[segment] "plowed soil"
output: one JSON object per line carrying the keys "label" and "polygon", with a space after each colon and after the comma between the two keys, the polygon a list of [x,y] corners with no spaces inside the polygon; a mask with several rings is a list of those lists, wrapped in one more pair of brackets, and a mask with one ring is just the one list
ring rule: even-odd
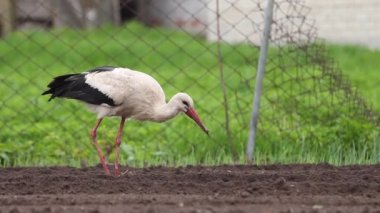
{"label": "plowed soil", "polygon": [[318,165],[282,165],[252,166],[232,165],[207,167],[203,166],[191,166],[174,168],[162,167],[136,168],[122,167],[123,175],[117,178],[104,175],[101,167],[80,168],[60,167],[46,167],[4,168],[0,169],[0,213],[34,212],[89,212],[93,213],[100,212],[183,212],[200,213],[223,212],[319,212],[380,212],[380,165],[354,166],[347,166],[337,167],[325,164]]}

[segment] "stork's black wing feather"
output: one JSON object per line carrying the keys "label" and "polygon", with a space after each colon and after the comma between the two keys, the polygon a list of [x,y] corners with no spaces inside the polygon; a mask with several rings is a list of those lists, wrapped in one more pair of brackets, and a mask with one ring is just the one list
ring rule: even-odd
{"label": "stork's black wing feather", "polygon": [[79,100],[91,104],[98,105],[103,104],[107,104],[111,106],[116,106],[113,99],[112,99],[97,89],[92,87],[84,81],[86,81],[85,77],[88,73],[108,71],[111,71],[115,68],[110,66],[106,66],[104,67],[99,67],[91,70],[86,73],[76,74],[70,74],[59,76],[54,78],[53,81],[48,84],[49,89],[41,94],[43,95],[47,94],[51,94],[49,101],[55,98],[55,97],[59,97]]}
{"label": "stork's black wing feather", "polygon": [[117,67],[109,66],[101,66],[103,67],[98,67],[90,70],[86,72],[92,73],[93,72],[98,72],[111,71],[115,69]]}

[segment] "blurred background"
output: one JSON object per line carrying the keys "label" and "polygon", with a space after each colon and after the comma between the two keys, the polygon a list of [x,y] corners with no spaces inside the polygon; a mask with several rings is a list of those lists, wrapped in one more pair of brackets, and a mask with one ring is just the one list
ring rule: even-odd
{"label": "blurred background", "polygon": [[[83,105],[71,100],[55,100],[50,102],[41,94],[54,76],[85,71],[94,67],[108,65],[126,67],[148,73],[161,83],[168,99],[178,91],[188,92],[194,99],[196,107],[211,132],[211,137],[206,136],[183,116],[164,124],[146,123],[131,121],[127,122],[121,149],[121,163],[137,166],[160,164],[168,165],[244,163],[248,129],[250,119],[258,58],[264,21],[265,0],[201,0],[197,1],[183,0],[108,0],[0,0],[0,164],[4,166],[37,165],[97,165],[97,155],[87,135],[97,119]],[[255,154],[256,163],[308,163],[327,162],[337,164],[360,163],[380,163],[379,113],[380,65],[380,33],[378,25],[380,18],[376,10],[380,8],[380,3],[374,0],[355,1],[341,0],[320,1],[276,0],[270,38],[270,46],[264,83],[262,103],[258,127],[257,146]],[[108,160],[113,160],[112,145],[117,131],[118,119],[106,119],[99,130],[99,143],[106,150]]]}

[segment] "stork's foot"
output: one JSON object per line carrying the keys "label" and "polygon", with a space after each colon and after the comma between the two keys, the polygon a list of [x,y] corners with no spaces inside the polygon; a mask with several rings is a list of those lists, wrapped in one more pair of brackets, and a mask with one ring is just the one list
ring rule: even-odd
{"label": "stork's foot", "polygon": [[115,164],[114,175],[115,177],[119,177],[120,176],[119,167],[118,169],[118,164]]}
{"label": "stork's foot", "polygon": [[111,174],[107,166],[108,165],[103,165],[103,169],[104,169],[106,175],[110,176]]}
{"label": "stork's foot", "polygon": [[108,167],[104,158],[99,151],[98,152],[102,166],[106,174],[107,175],[111,175],[110,171]]}

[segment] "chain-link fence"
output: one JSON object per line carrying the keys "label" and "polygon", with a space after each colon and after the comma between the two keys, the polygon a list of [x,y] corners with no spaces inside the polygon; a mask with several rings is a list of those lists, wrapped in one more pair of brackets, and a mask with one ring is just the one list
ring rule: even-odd
{"label": "chain-link fence", "polygon": [[[3,1],[0,10],[2,39],[0,43],[0,105],[1,111],[0,158],[4,164],[15,164],[20,161],[59,163],[74,163],[84,159],[97,160],[87,134],[95,122],[96,117],[75,101],[59,100],[47,102],[48,97],[40,96],[53,76],[85,71],[98,66],[109,65],[126,67],[148,73],[160,82],[168,98],[180,91],[188,92],[195,101],[195,105],[210,130],[211,138],[206,136],[185,118],[177,118],[164,124],[144,123],[133,121],[127,121],[123,145],[124,162],[144,163],[156,158],[172,163],[180,162],[182,156],[193,156],[196,162],[207,162],[209,158],[217,162],[227,162],[226,158],[243,159],[248,132],[254,86],[263,22],[264,1],[189,0],[137,1],[130,0],[110,1],[91,0],[85,1],[56,1],[42,0],[36,1],[21,0],[17,1]],[[296,143],[301,147],[325,147],[331,137],[352,137],[346,141],[361,141],[361,135],[350,135],[352,128],[359,126],[360,131],[379,124],[379,117],[358,95],[347,80],[343,78],[333,60],[326,56],[324,45],[317,41],[317,32],[312,21],[307,19],[308,9],[302,1],[278,0],[275,4],[271,36],[258,134],[258,154],[262,163],[272,160],[265,157],[265,152],[280,153],[287,143]],[[112,146],[118,124],[117,119],[106,119],[99,129],[99,140],[102,147]],[[289,155],[297,153],[294,149]]]}

